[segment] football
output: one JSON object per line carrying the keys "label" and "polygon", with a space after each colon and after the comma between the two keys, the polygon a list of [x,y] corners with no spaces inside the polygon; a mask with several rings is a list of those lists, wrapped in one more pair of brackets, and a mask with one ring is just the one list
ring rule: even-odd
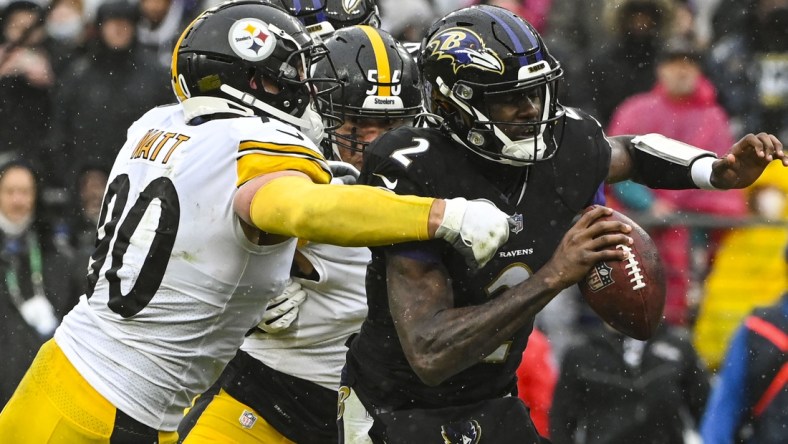
{"label": "football", "polygon": [[599,262],[592,268],[587,276],[579,282],[580,291],[588,304],[607,324],[626,335],[639,340],[646,340],[654,334],[662,318],[666,295],[662,264],[656,247],[647,232],[631,219],[613,209],[613,214],[599,220],[615,220],[623,222],[631,226],[633,231],[628,235],[633,239],[633,246],[617,245],[616,248],[629,250],[630,256],[627,260]]}

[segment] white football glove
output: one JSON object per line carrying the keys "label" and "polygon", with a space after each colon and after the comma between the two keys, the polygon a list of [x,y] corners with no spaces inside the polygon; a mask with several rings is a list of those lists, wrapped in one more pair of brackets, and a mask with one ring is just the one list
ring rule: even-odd
{"label": "white football glove", "polygon": [[300,305],[306,298],[306,293],[298,282],[289,280],[282,294],[270,300],[263,315],[262,321],[258,324],[258,328],[268,333],[278,333],[288,328],[296,318],[298,314]]}
{"label": "white football glove", "polygon": [[356,183],[360,173],[352,164],[340,161],[327,161],[332,173],[332,177],[331,184],[342,184],[351,185]]}
{"label": "white football glove", "polygon": [[465,257],[468,264],[474,269],[483,268],[493,257],[498,248],[508,240],[510,226],[507,214],[501,211],[491,202],[485,199],[480,199],[469,201],[463,198],[446,199],[446,204],[443,221],[436,231],[436,238],[441,238],[447,241]]}

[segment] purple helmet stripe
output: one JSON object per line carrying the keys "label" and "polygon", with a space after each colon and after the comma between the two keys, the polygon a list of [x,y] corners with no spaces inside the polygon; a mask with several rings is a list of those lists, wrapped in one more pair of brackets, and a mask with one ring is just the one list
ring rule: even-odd
{"label": "purple helmet stripe", "polygon": [[323,0],[312,0],[313,5],[315,9],[320,11],[316,16],[316,23],[318,23],[323,22],[328,20],[324,12],[324,4]]}
{"label": "purple helmet stripe", "polygon": [[[480,11],[486,14],[495,20],[504,30],[514,44],[516,52],[521,53],[525,52],[525,49],[522,45],[521,41],[517,37],[514,30],[500,17],[496,14],[493,14],[489,11],[485,9],[480,9]],[[538,43],[535,39],[531,30],[520,21],[514,19],[514,21],[525,35],[533,47],[539,47]],[[540,50],[536,54],[537,61],[544,60]]]}

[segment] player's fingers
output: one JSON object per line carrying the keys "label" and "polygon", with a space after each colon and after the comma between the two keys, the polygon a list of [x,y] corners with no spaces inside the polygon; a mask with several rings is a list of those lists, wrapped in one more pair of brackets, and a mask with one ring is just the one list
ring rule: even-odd
{"label": "player's fingers", "polygon": [[774,156],[776,153],[776,147],[773,139],[771,135],[764,132],[760,132],[757,136],[763,147],[764,156],[765,160],[770,161],[774,160]]}
{"label": "player's fingers", "polygon": [[[628,259],[630,254],[627,249],[621,248],[608,248],[592,252],[589,256],[593,263],[608,261],[622,261]],[[616,245],[622,245],[621,243]]]}
{"label": "player's fingers", "polygon": [[297,308],[283,315],[272,324],[273,325],[278,328],[285,328],[289,326],[293,321],[296,317],[298,313],[298,309]]}
{"label": "player's fingers", "polygon": [[788,158],[784,150],[784,146],[778,138],[772,134],[766,134],[767,139],[768,139],[773,147],[773,158],[782,160],[784,165],[788,165]]}
{"label": "player's fingers", "polygon": [[269,308],[265,311],[263,316],[264,320],[270,320],[289,312],[295,308],[296,309],[304,300],[307,294],[302,290],[296,293],[295,293],[288,299],[278,305],[274,306],[269,305]]}
{"label": "player's fingers", "polygon": [[293,305],[286,301],[274,307],[270,307],[264,312],[263,317],[263,321],[269,321],[277,318],[283,315],[289,311],[293,309]]}
{"label": "player's fingers", "polygon": [[585,228],[591,226],[594,222],[603,217],[612,215],[612,209],[599,205],[593,205],[586,208],[583,212],[580,217],[575,224],[576,227]]}
{"label": "player's fingers", "polygon": [[285,329],[290,326],[296,317],[298,313],[297,309],[283,315],[277,319],[270,322],[264,323],[261,327],[263,330],[269,333],[275,333]]}
{"label": "player's fingers", "polygon": [[292,280],[291,279],[287,285],[286,285],[284,293],[291,293],[297,291],[301,289],[301,284],[298,282]]}
{"label": "player's fingers", "polygon": [[292,294],[292,295],[290,299],[295,305],[300,305],[305,299],[307,295],[305,290],[301,289],[299,289],[299,290]]}
{"label": "player's fingers", "polygon": [[589,245],[591,249],[597,251],[614,249],[619,245],[631,246],[634,242],[632,238],[624,234],[618,233],[610,233],[594,238]]}
{"label": "player's fingers", "polygon": [[629,233],[632,231],[632,227],[624,222],[613,220],[602,220],[604,221],[599,221],[588,227],[587,232],[591,238],[595,238],[607,233]]}
{"label": "player's fingers", "polygon": [[765,149],[763,141],[757,136],[751,133],[749,133],[743,137],[741,141],[743,145],[743,149],[749,146],[755,152],[757,156],[762,158],[765,157]]}
{"label": "player's fingers", "polygon": [[289,296],[290,295],[286,291],[281,294],[271,299],[268,303],[268,307],[271,308],[276,306],[286,300]]}

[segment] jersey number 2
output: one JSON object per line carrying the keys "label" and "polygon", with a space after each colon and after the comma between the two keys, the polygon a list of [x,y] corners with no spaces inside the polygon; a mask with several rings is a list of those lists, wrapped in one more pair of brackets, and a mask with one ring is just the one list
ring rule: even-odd
{"label": "jersey number 2", "polygon": [[[136,315],[149,303],[161,284],[174,245],[179,223],[180,209],[177,191],[169,178],[160,177],[152,181],[140,194],[122,221],[121,218],[128,202],[130,183],[128,175],[123,174],[116,177],[109,186],[105,195],[98,224],[99,228],[96,248],[92,256],[86,296],[91,298],[99,278],[99,274],[109,254],[112,256],[111,267],[103,274],[109,285],[109,296],[107,304],[112,311],[126,318]],[[123,258],[130,244],[131,237],[141,225],[146,211],[154,200],[159,200],[161,210],[152,240],[148,251],[136,277],[136,282],[126,295],[121,292],[121,277],[117,274],[123,265]],[[107,221],[109,205],[114,200],[111,215]],[[156,222],[146,218],[145,223],[151,224]],[[146,231],[155,228],[143,226]]]}

